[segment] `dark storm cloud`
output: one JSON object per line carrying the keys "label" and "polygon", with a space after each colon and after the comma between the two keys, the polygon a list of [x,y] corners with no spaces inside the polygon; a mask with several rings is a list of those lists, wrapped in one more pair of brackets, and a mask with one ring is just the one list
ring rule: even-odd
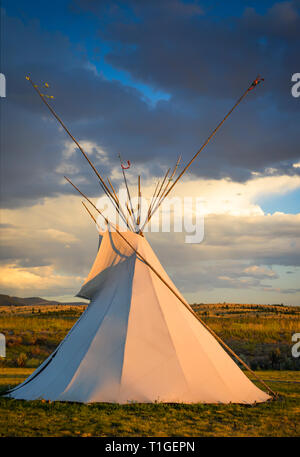
{"label": "dark storm cloud", "polygon": [[[116,150],[127,155],[127,151],[138,158],[144,147],[142,137],[143,131],[136,139],[134,131],[144,119],[144,125],[148,122],[151,126],[149,135],[158,136],[154,131],[158,130],[159,120],[153,121],[151,111],[135,89],[123,87],[119,82],[109,82],[98,76],[88,67],[88,62],[84,56],[76,54],[65,37],[58,34],[53,35],[42,31],[37,21],[27,25],[14,18],[6,18],[4,70],[8,83],[7,98],[1,100],[3,132],[2,145],[3,156],[2,163],[2,206],[31,205],[33,200],[66,192],[72,192],[71,188],[61,185],[61,175],[55,172],[56,167],[62,162],[62,152],[67,136],[58,127],[24,78],[28,73],[37,81],[51,81],[50,93],[55,95],[55,107],[80,140],[93,140],[110,152],[114,152],[112,164],[116,162]],[[93,185],[89,187],[83,186],[84,190],[100,194],[91,172],[78,152],[72,159],[72,163],[80,169],[80,174],[90,179]],[[110,168],[104,166],[104,173],[109,174]],[[102,166],[101,162],[95,158],[95,163]],[[134,138],[130,146],[130,137]]]}
{"label": "dark storm cloud", "polygon": [[271,166],[288,173],[295,173],[290,163],[299,156],[299,135],[297,125],[299,121],[299,101],[291,96],[291,75],[299,70],[300,26],[299,2],[276,2],[263,14],[258,13],[245,2],[241,2],[245,13],[240,17],[227,17],[218,21],[208,2],[185,3],[167,1],[159,2],[128,1],[112,2],[79,2],[83,9],[89,9],[99,16],[100,25],[99,34],[111,43],[112,49],[106,56],[107,62],[120,69],[129,72],[133,78],[169,93],[172,98],[168,106],[185,115],[187,122],[183,122],[180,129],[174,129],[174,135],[180,148],[183,134],[185,151],[195,151],[212,128],[231,105],[230,98],[235,99],[259,71],[266,79],[264,86],[249,94],[249,98],[224,128],[194,171],[203,176],[228,176],[238,180],[248,179],[250,170],[261,170]]}
{"label": "dark storm cloud", "polygon": [[[288,95],[291,73],[298,71],[296,67],[300,41],[299,33],[300,23],[300,9],[299,2],[275,2],[264,15],[259,14],[245,2],[240,2],[244,10],[242,17],[225,17],[221,20],[217,20],[217,16],[204,14],[208,11],[215,12],[208,2],[198,2],[206,5],[197,13],[191,14],[190,7],[195,8],[195,4],[177,1],[147,2],[133,1],[115,2],[116,5],[127,5],[134,13],[131,22],[128,17],[128,9],[114,8],[106,9],[108,16],[105,23],[101,22],[100,34],[106,39],[117,44],[105,58],[113,65],[129,71],[133,76],[173,94],[188,96],[202,95],[216,97],[236,97],[238,89],[258,70],[264,74],[268,83],[265,92],[271,92],[277,101],[281,95]],[[83,9],[94,5],[94,11],[99,11],[99,21],[103,15],[103,7],[111,2],[95,2],[80,2]],[[290,109],[297,110],[297,104],[288,99]]]}
{"label": "dark storm cloud", "polygon": [[[10,17],[5,18],[4,71],[7,78],[7,98],[1,100],[4,127],[2,177],[2,206],[31,205],[33,201],[73,190],[61,184],[62,174],[55,171],[62,161],[62,151],[67,137],[60,131],[23,76],[29,73],[38,81],[50,81],[55,107],[77,138],[95,142],[107,152],[110,159],[109,164],[92,157],[105,176],[110,174],[118,152],[135,163],[143,163],[151,173],[160,173],[160,165],[169,166],[181,152],[186,160],[197,150],[210,131],[231,106],[234,99],[260,70],[266,78],[266,84],[249,95],[249,99],[241,106],[195,165],[192,172],[204,177],[226,177],[243,182],[251,177],[251,171],[262,171],[267,167],[274,168],[273,172],[292,174],[300,171],[290,165],[298,158],[299,131],[296,110],[300,102],[290,96],[290,73],[297,71],[299,15],[295,2],[286,2],[276,5],[263,16],[246,7],[242,17],[216,20],[206,15],[207,5],[168,0],[161,2],[97,2],[89,1],[73,3],[83,20],[89,20],[83,15],[87,9],[99,15],[100,40],[95,34],[95,48],[108,40],[112,48],[105,59],[114,66],[129,72],[133,78],[170,93],[170,101],[159,101],[154,108],[145,102],[143,94],[116,81],[107,81],[88,60],[84,43],[78,48],[62,32],[44,32],[37,20],[26,22]],[[91,184],[80,185],[82,189],[92,195],[99,195],[92,174],[79,152],[69,160],[78,170],[73,175],[86,178]],[[95,56],[95,63],[101,65]]]}

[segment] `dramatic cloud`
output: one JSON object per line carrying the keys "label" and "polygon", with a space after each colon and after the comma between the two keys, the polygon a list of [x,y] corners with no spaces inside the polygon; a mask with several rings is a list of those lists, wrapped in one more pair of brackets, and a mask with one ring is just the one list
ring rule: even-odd
{"label": "dramatic cloud", "polygon": [[[299,233],[300,215],[276,215],[268,216],[242,217],[227,215],[215,215],[207,216],[205,220],[205,239],[200,245],[185,244],[183,234],[177,234],[171,237],[166,234],[150,234],[150,239],[163,264],[168,267],[168,271],[184,293],[192,301],[207,301],[211,300],[224,301],[228,300],[230,296],[234,296],[236,300],[245,300],[257,302],[257,296],[265,303],[278,301],[295,304],[299,304],[298,281],[300,268],[299,257],[300,242]],[[293,266],[295,275],[289,275],[292,279],[286,280],[286,272],[290,270],[289,266]],[[292,287],[286,288],[287,280]]]}
{"label": "dramatic cloud", "polygon": [[57,297],[74,295],[88,272],[97,246],[97,234],[73,189],[64,181],[66,174],[91,197],[101,196],[95,175],[78,150],[51,116],[25,79],[28,73],[44,92],[54,95],[53,105],[104,177],[109,176],[118,189],[121,183],[118,153],[132,164],[128,177],[132,192],[136,192],[136,175],[142,175],[143,195],[150,196],[158,179],[183,154],[183,164],[187,162],[257,74],[261,73],[265,80],[256,90],[251,92],[199,157],[172,196],[202,197],[205,217],[205,239],[200,245],[186,245],[183,234],[147,234],[163,263],[190,301],[229,300],[299,303],[299,215],[264,211],[261,205],[261,198],[288,196],[300,190],[299,123],[299,100],[291,96],[291,75],[298,71],[300,12],[300,1],[274,2],[224,2],[167,0],[150,2],[137,0],[99,1],[63,0],[60,7],[54,4],[47,20],[39,3],[26,5],[26,12],[20,13],[20,2],[4,2],[4,49],[2,70],[7,79],[7,98],[1,99],[2,128],[1,147],[2,155],[1,172],[2,240],[1,288],[8,293]]}
{"label": "dramatic cloud", "polygon": [[[146,233],[148,238],[165,268],[190,301],[207,301],[211,299],[224,301],[220,297],[228,297],[229,291],[236,291],[238,300],[243,301],[246,291],[253,301],[270,302],[282,301],[299,305],[299,293],[297,293],[297,282],[300,266],[300,233],[299,229],[300,215],[282,214],[265,215],[259,207],[253,213],[253,204],[249,198],[251,191],[245,200],[245,209],[238,214],[238,206],[232,203],[233,213],[227,212],[225,207],[212,205],[212,212],[205,215],[205,237],[201,244],[186,244],[184,233]],[[68,296],[68,300],[78,291],[93,262],[97,247],[97,232],[91,220],[82,206],[80,197],[61,196],[46,199],[43,204],[38,204],[31,207],[3,211],[2,238],[2,270],[1,283],[3,290],[16,294],[35,295],[37,290],[49,297]],[[232,182],[219,182],[219,193],[224,197],[232,195]],[[211,194],[206,195],[208,202],[215,197],[213,188]],[[204,189],[204,182],[199,181],[193,185]],[[188,188],[190,182],[182,186]],[[49,283],[45,278],[49,273]]]}
{"label": "dramatic cloud", "polygon": [[[29,72],[38,83],[50,81],[50,93],[55,96],[54,106],[80,141],[92,141],[108,153],[111,162],[103,163],[99,157],[93,157],[104,174],[109,174],[116,163],[119,152],[135,164],[146,164],[152,174],[159,174],[161,165],[167,167],[181,152],[185,160],[189,159],[258,71],[262,72],[266,79],[264,86],[251,93],[194,165],[193,173],[208,178],[231,178],[238,181],[249,180],[252,171],[264,172],[267,167],[277,174],[299,174],[299,168],[293,166],[299,159],[299,133],[296,112],[298,101],[290,95],[290,75],[295,71],[299,37],[296,32],[299,22],[299,13],[295,2],[275,4],[264,14],[257,13],[246,5],[240,17],[226,17],[220,22],[210,13],[206,4],[175,2],[119,2],[113,7],[110,2],[79,2],[82,25],[89,21],[89,16],[84,14],[86,9],[92,9],[94,16],[98,17],[100,36],[95,32],[93,48],[108,48],[101,58],[114,67],[126,71],[135,80],[167,92],[171,99],[158,101],[155,106],[148,104],[142,91],[115,80],[108,80],[102,72],[98,54],[85,52],[85,41],[79,49],[64,33],[44,30],[37,20],[21,20],[5,15],[5,38],[4,71],[8,80],[7,98],[2,100],[4,127],[2,148],[5,153],[2,168],[2,204],[15,206],[29,204],[34,199],[71,191],[63,187],[56,170],[63,157],[65,133],[61,132],[24,77]],[[73,166],[91,181],[91,173],[78,152],[73,158]],[[94,192],[94,181],[89,192]]]}
{"label": "dramatic cloud", "polygon": [[32,296],[33,291],[35,296],[39,295],[46,296],[53,294],[53,290],[57,290],[55,296],[71,296],[74,292],[74,288],[77,284],[79,290],[83,278],[69,275],[60,275],[55,272],[53,267],[44,267],[21,268],[16,265],[8,264],[4,266],[0,266],[0,276],[1,274],[0,284],[1,290],[5,290],[8,294],[15,295],[16,293],[20,296]]}

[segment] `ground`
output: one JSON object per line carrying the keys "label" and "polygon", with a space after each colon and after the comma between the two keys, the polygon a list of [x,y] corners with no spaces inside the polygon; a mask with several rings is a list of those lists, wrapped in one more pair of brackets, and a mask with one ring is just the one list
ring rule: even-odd
{"label": "ground", "polygon": [[[258,374],[265,379],[274,379],[283,381],[292,380],[298,383],[284,382],[269,382],[270,386],[282,395],[278,400],[254,406],[234,405],[205,405],[197,404],[193,405],[173,404],[133,404],[127,405],[103,404],[92,404],[88,405],[63,402],[24,401],[0,398],[0,436],[153,436],[184,436],[188,437],[201,436],[300,436],[300,372],[288,371],[262,371]],[[19,383],[30,373],[30,369],[14,368],[2,368],[0,372],[0,388]]]}
{"label": "ground", "polygon": [[[291,335],[300,331],[300,310],[291,307],[220,304],[208,305],[198,304],[193,307],[216,332],[242,356],[272,388],[280,394],[278,400],[253,406],[235,405],[132,404],[128,405],[102,404],[93,404],[89,405],[70,403],[37,401],[29,402],[4,398],[0,398],[0,436],[213,436],[300,436],[300,382],[299,359],[294,359],[291,355]],[[30,307],[0,307],[0,331],[5,334],[7,341],[7,358],[1,360],[0,371],[0,390],[16,385],[26,378],[56,346],[76,320],[82,311],[82,307],[63,308],[58,306],[40,308]]]}

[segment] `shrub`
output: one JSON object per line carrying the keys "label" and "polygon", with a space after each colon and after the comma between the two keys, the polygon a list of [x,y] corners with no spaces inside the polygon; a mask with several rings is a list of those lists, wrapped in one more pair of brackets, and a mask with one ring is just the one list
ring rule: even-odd
{"label": "shrub", "polygon": [[40,346],[36,345],[31,349],[31,352],[32,354],[37,356],[38,355],[42,355],[45,351],[40,348]]}
{"label": "shrub", "polygon": [[18,346],[21,344],[22,344],[22,337],[20,336],[9,336],[7,340],[7,347],[9,348],[13,347]]}
{"label": "shrub", "polygon": [[41,363],[41,361],[39,359],[35,358],[31,358],[27,360],[25,366],[28,368],[34,368],[38,367]]}
{"label": "shrub", "polygon": [[280,366],[281,352],[279,347],[276,348],[276,349],[271,352],[270,356],[272,368],[274,368],[279,365],[280,368]]}
{"label": "shrub", "polygon": [[23,344],[28,345],[35,345],[37,340],[36,336],[29,334],[25,334],[24,336],[23,334],[22,340]]}
{"label": "shrub", "polygon": [[18,368],[19,367],[24,367],[26,363],[27,359],[27,355],[24,353],[20,353],[16,360]]}

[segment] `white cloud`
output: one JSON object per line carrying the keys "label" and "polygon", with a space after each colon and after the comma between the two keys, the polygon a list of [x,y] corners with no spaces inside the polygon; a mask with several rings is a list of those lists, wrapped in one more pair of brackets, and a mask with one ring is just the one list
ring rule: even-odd
{"label": "white cloud", "polygon": [[[300,187],[300,177],[270,176],[255,178],[244,185],[225,180],[196,180],[180,183],[175,195],[189,196],[202,196],[207,201],[205,221],[205,237],[203,243],[196,245],[184,244],[184,233],[152,233],[146,234],[163,265],[190,301],[207,301],[211,299],[249,301],[251,296],[252,302],[283,302],[291,296],[294,304],[300,303],[297,285],[300,275],[282,275],[275,265],[282,265],[288,269],[299,266],[300,252],[300,215],[279,213],[271,215],[264,213],[255,201],[263,194],[273,195]],[[94,224],[82,206],[80,197],[76,195],[48,198],[43,202],[30,207],[2,211],[3,226],[1,239],[3,246],[1,278],[2,292],[18,295],[24,290],[27,295],[36,295],[36,291],[45,296],[75,295],[93,263],[97,247],[97,232]],[[150,195],[154,189],[153,180],[144,180],[143,195]]]}
{"label": "white cloud", "polygon": [[[69,162],[70,158],[72,160],[75,154],[81,155],[81,152],[73,141],[67,140],[64,143],[64,147],[62,151],[62,162],[57,166],[55,172],[62,174],[70,173],[68,174],[78,174],[80,171],[80,169],[74,165],[72,161]],[[100,159],[102,165],[107,164],[108,160],[108,155],[106,151],[100,146],[96,143],[91,141],[82,141],[78,140],[78,141],[85,153],[89,156],[94,156],[94,158]]]}
{"label": "white cloud", "polygon": [[254,265],[244,269],[243,272],[248,275],[251,276],[262,278],[276,278],[277,276],[276,272],[275,272],[271,269],[268,268],[255,265]]}
{"label": "white cloud", "polygon": [[[170,195],[173,197],[178,196],[182,197],[186,196],[199,197],[203,200],[203,210],[205,215],[214,214],[219,214],[239,216],[259,216],[264,215],[264,212],[257,202],[261,197],[270,196],[283,195],[296,189],[300,188],[300,176],[293,176],[283,175],[281,176],[259,176],[244,183],[233,182],[227,179],[216,180],[192,179],[188,181],[186,180],[178,183]],[[143,195],[148,196],[152,195],[155,187],[154,180],[152,179],[151,185],[149,181],[143,186]]]}
{"label": "white cloud", "polygon": [[38,294],[42,293],[48,296],[55,296],[62,293],[71,293],[75,287],[79,288],[84,278],[79,276],[71,275],[62,275],[56,272],[55,271],[53,266],[38,267],[32,268],[21,268],[15,264],[8,264],[4,266],[0,266],[0,286],[2,290],[11,291],[15,294],[27,294],[31,295],[33,293]]}
{"label": "white cloud", "polygon": [[[46,239],[46,237],[51,238],[61,243],[71,243],[71,244],[77,241],[79,241],[77,237],[75,237],[72,233],[68,233],[63,231],[50,228],[42,231],[41,236],[45,236]],[[66,247],[71,247],[68,245],[66,245]]]}

